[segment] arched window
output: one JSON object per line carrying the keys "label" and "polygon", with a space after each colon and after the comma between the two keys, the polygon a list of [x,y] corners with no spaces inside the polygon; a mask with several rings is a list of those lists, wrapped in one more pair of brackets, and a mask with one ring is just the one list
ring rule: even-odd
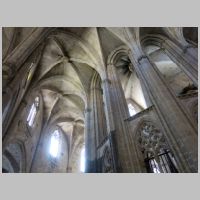
{"label": "arched window", "polygon": [[56,130],[52,133],[50,141],[50,145],[49,152],[52,158],[57,158],[59,156],[60,150],[60,142],[61,136],[58,130]]}
{"label": "arched window", "polygon": [[32,127],[34,122],[34,120],[36,116],[39,105],[39,97],[36,97],[34,102],[31,107],[29,114],[27,118],[27,122],[30,127]]}
{"label": "arched window", "polygon": [[128,107],[130,116],[132,116],[136,114],[136,111],[134,107],[130,102],[128,105]]}
{"label": "arched window", "polygon": [[170,151],[168,146],[162,133],[154,125],[149,122],[145,122],[141,127],[138,132],[138,136],[137,140],[141,150],[144,156],[144,159],[147,170],[147,172],[152,173],[178,173],[177,166],[174,157]]}
{"label": "arched window", "polygon": [[81,151],[81,155],[80,166],[80,170],[81,172],[85,172],[85,148],[83,147]]}

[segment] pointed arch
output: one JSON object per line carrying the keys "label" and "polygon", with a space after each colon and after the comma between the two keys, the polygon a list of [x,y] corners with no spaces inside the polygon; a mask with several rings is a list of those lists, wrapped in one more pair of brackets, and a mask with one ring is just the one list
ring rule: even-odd
{"label": "pointed arch", "polygon": [[134,139],[136,142],[137,149],[142,153],[147,172],[154,173],[177,173],[178,171],[176,161],[174,157],[166,140],[164,135],[159,127],[155,125],[152,121],[142,120],[139,124],[136,130],[136,134]]}
{"label": "pointed arch", "polygon": [[7,162],[3,162],[2,168],[5,169],[9,172],[19,173],[22,172],[26,172],[26,152],[24,142],[18,139],[14,139],[9,141],[8,141],[6,145],[3,148],[3,159],[7,160]]}

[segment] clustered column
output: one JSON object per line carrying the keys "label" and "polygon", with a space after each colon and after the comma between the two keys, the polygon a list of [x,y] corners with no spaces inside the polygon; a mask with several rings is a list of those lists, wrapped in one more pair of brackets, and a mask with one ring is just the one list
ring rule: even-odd
{"label": "clustered column", "polygon": [[168,88],[163,81],[156,69],[155,70],[156,66],[150,62],[147,56],[142,54],[138,53],[138,51],[133,48],[130,53],[130,58],[142,81],[144,82],[152,102],[155,106],[159,117],[162,123],[163,127],[166,131],[166,137],[168,140],[171,147],[175,152],[176,157],[178,161],[180,169],[185,172],[197,172],[198,161],[197,160],[197,149],[198,143],[197,136],[193,127],[188,120],[183,111],[179,106],[175,99]]}

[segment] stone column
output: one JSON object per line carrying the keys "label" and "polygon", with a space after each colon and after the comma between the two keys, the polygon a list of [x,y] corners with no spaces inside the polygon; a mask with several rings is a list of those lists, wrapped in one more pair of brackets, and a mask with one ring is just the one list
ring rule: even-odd
{"label": "stone column", "polygon": [[148,57],[142,54],[140,50],[138,53],[138,49],[132,48],[130,58],[132,62],[140,77],[140,79],[144,84],[149,94],[150,99],[155,106],[158,115],[165,131],[165,135],[172,150],[178,162],[180,172],[197,172],[198,164],[198,153],[197,149],[198,145],[198,139],[194,128],[190,122],[175,98],[173,96],[169,88],[166,86],[155,65],[149,61]]}
{"label": "stone column", "polygon": [[113,159],[114,171],[117,172],[121,172],[121,167],[119,161],[119,159],[117,153],[118,150],[115,137],[116,133],[114,121],[114,115],[112,106],[110,90],[112,89],[110,87],[111,81],[107,78],[102,81],[102,86],[104,95],[103,96],[105,105],[104,109],[105,108],[106,123],[107,127],[107,135],[111,138],[111,148]]}
{"label": "stone column", "polygon": [[94,122],[92,116],[92,109],[89,107],[88,106],[85,110],[85,172],[88,173],[95,173],[96,171],[96,137],[95,132],[93,126]]}
{"label": "stone column", "polygon": [[165,27],[163,29],[170,39],[173,41],[180,47],[182,51],[181,53],[182,57],[197,69],[198,67],[198,49],[191,44],[189,44],[186,40],[183,35],[183,29],[180,27]]}
{"label": "stone column", "polygon": [[94,122],[94,129],[96,137],[96,142],[97,148],[100,144],[104,139],[107,135],[106,124],[105,114],[104,107],[103,98],[103,94],[102,96],[103,91],[100,87],[95,87],[91,89],[92,97],[92,107],[93,113],[92,111]]}
{"label": "stone column", "polygon": [[161,42],[161,47],[165,53],[169,56],[171,60],[179,66],[185,73],[193,82],[197,87],[198,84],[198,64],[196,60],[192,57],[185,54],[183,49],[180,48],[171,41],[167,39]]}
{"label": "stone column", "polygon": [[46,37],[53,29],[54,28],[35,28],[35,30],[31,33],[32,34],[28,37],[15,48],[4,60],[2,68],[2,75],[3,89],[7,84],[16,74],[18,70],[21,66],[23,64],[33,51]]}
{"label": "stone column", "polygon": [[112,147],[113,147],[116,171],[119,172],[124,172],[128,173],[133,172],[139,172],[138,166],[135,153],[135,148],[132,140],[131,139],[131,133],[130,129],[128,125],[124,120],[128,118],[129,114],[127,105],[121,83],[116,73],[115,67],[109,64],[107,67],[108,69],[108,74],[109,80],[104,80],[103,83],[104,95],[106,106],[106,112],[108,127],[108,133],[111,134],[113,143]]}
{"label": "stone column", "polygon": [[86,172],[97,172],[97,167],[98,169],[97,162],[97,148],[107,135],[106,124],[105,126],[106,121],[104,113],[103,99],[102,94],[102,90],[100,87],[100,83],[101,81],[99,77],[99,80],[92,87],[90,91],[90,107],[85,110],[85,141],[86,151],[85,149],[86,155]]}
{"label": "stone column", "polygon": [[111,81],[108,79],[104,79],[102,82],[102,84],[104,96],[103,96],[105,104],[106,104],[105,107],[105,111],[107,126],[107,132],[109,133],[115,130],[113,115],[113,112],[111,104],[111,102],[110,87]]}
{"label": "stone column", "polygon": [[73,126],[71,134],[69,138],[69,141],[68,146],[69,144],[68,149],[68,161],[66,171],[67,173],[71,173],[72,171],[72,166],[71,168],[72,162],[72,153],[73,151],[72,146],[73,140],[73,136],[75,132],[75,127],[76,129],[77,123],[75,122],[71,123],[73,124]]}

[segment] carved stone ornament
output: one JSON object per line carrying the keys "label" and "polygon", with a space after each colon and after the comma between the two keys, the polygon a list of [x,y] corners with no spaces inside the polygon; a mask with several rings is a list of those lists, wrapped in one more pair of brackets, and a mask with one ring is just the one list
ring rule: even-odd
{"label": "carved stone ornament", "polygon": [[111,151],[109,147],[106,147],[104,151],[104,154],[102,160],[102,172],[104,173],[108,173],[113,171],[112,166],[112,156]]}
{"label": "carved stone ornament", "polygon": [[162,153],[162,150],[167,149],[167,145],[165,141],[165,139],[163,135],[160,131],[159,129],[158,129],[152,124],[148,122],[145,122],[141,127],[139,130],[138,138],[137,139],[139,146],[141,149],[142,153],[144,153],[145,157],[151,157],[155,156],[160,153]]}

